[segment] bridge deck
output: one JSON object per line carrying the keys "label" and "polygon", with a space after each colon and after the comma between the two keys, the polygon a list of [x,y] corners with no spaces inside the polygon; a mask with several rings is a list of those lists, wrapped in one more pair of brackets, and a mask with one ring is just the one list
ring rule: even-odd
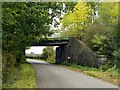
{"label": "bridge deck", "polygon": [[68,44],[69,40],[67,39],[60,39],[62,40],[58,39],[57,40],[55,39],[56,40],[49,39],[47,40],[43,40],[39,42],[33,43],[32,46],[59,46]]}

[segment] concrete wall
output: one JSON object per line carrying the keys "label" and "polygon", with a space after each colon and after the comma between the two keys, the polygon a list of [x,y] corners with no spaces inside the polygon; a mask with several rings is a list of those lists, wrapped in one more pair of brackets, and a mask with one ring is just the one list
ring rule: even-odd
{"label": "concrete wall", "polygon": [[[69,42],[68,45],[59,46],[56,50],[56,63],[60,63],[65,61],[69,61],[69,62],[78,64],[84,66],[97,67],[98,65],[98,61],[96,55],[87,47],[81,42],[78,40],[74,38],[69,38]],[[70,59],[67,58],[70,57]]]}
{"label": "concrete wall", "polygon": [[56,63],[60,63],[65,61],[69,55],[70,48],[68,48],[68,45],[63,45],[56,48]]}
{"label": "concrete wall", "polygon": [[60,63],[64,61],[63,54],[62,55],[63,50],[62,47],[57,47],[56,50],[56,63]]}
{"label": "concrete wall", "polygon": [[68,44],[70,51],[71,60],[69,60],[73,63],[79,64],[83,66],[97,67],[98,66],[98,62],[97,57],[88,47],[78,40],[74,38],[69,38],[69,44]]}

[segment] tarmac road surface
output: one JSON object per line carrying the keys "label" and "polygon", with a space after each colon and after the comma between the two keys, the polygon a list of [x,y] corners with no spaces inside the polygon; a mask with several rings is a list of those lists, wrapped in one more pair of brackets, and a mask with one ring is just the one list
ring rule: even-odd
{"label": "tarmac road surface", "polygon": [[46,62],[42,61],[40,61],[32,59],[27,59],[28,62],[32,64],[34,68],[36,73],[37,83],[37,88],[117,88],[115,89],[112,90],[119,90],[117,89],[119,87],[114,85],[113,85],[109,83],[95,78],[81,73],[70,70],[60,66],[50,64]]}

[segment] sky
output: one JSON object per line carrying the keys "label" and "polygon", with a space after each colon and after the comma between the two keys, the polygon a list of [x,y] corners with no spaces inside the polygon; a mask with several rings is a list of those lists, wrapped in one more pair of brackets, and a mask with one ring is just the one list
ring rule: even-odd
{"label": "sky", "polygon": [[28,54],[30,54],[32,52],[36,54],[42,54],[43,50],[45,47],[46,46],[33,46],[31,47],[29,48],[31,49],[27,49],[24,51]]}
{"label": "sky", "polygon": [[[25,52],[27,54],[31,54],[31,52],[35,54],[42,54],[43,52],[43,48],[44,50],[45,46],[34,46],[30,47],[30,49],[26,49]],[[54,49],[57,49],[55,48],[59,46],[54,46]]]}

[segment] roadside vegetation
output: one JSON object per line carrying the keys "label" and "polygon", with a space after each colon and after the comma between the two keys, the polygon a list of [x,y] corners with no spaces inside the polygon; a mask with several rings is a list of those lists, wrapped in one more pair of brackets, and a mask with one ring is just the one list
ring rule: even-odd
{"label": "roadside vegetation", "polygon": [[3,88],[36,88],[36,84],[37,86],[36,81],[36,76],[33,68],[31,64],[25,63],[27,64],[21,64],[21,67],[18,69],[15,68],[14,72],[15,70],[15,74],[11,76],[8,76],[11,78],[6,81],[8,82],[3,83],[2,89]]}
{"label": "roadside vegetation", "polygon": [[83,73],[96,78],[106,81],[115,85],[116,85],[120,84],[118,82],[118,69],[114,67],[110,68],[106,70],[103,69],[103,67],[97,69],[97,68],[88,67],[86,66],[82,66],[74,64],[68,63],[69,62],[64,62],[61,64],[59,65],[69,69],[79,72]]}

